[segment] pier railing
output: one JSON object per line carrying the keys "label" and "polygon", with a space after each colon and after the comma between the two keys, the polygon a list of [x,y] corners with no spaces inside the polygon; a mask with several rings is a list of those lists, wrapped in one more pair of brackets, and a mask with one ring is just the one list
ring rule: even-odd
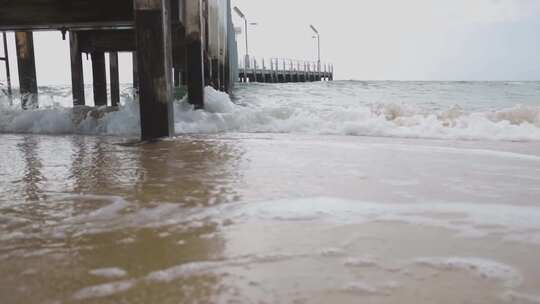
{"label": "pier railing", "polygon": [[258,58],[250,56],[245,58],[239,62],[239,78],[241,82],[300,82],[333,80],[334,67],[332,64],[319,62],[285,58]]}

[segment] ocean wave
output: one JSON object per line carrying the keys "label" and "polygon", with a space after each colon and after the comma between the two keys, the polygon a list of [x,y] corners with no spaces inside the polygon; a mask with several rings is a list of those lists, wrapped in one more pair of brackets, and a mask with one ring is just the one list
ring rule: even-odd
{"label": "ocean wave", "polygon": [[[417,105],[398,103],[379,103],[367,104],[337,103],[330,105],[305,101],[285,100],[290,97],[284,95],[281,103],[274,100],[267,102],[263,99],[251,100],[245,96],[233,103],[227,94],[206,87],[206,111],[197,111],[184,100],[174,102],[176,134],[197,133],[244,132],[251,133],[292,133],[361,136],[481,140],[532,141],[540,140],[540,106],[526,105],[519,105],[495,111],[471,112],[457,106],[442,110],[425,109]],[[79,134],[102,135],[139,136],[139,107],[136,101],[131,100],[122,105],[118,111],[85,107],[69,108],[55,105],[40,109],[23,111],[12,106],[0,105],[0,133],[62,134]]]}

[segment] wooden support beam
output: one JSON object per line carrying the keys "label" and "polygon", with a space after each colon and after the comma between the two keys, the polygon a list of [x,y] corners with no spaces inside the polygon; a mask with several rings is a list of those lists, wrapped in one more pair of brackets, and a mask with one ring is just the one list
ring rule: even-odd
{"label": "wooden support beam", "polygon": [[230,57],[227,55],[225,60],[224,73],[223,83],[224,87],[224,91],[228,93],[231,93],[231,85],[232,87],[231,80],[231,71],[230,66],[231,62],[230,61]]}
{"label": "wooden support beam", "polygon": [[218,65],[218,70],[219,78],[218,76],[219,82],[219,90],[222,91],[226,92],[227,91],[226,86],[225,67],[224,59],[222,58],[220,58]]}
{"label": "wooden support beam", "polygon": [[188,84],[188,90],[189,102],[194,105],[196,109],[200,109],[204,108],[204,88],[205,84],[204,63],[204,51],[203,47],[204,37],[203,35],[202,0],[185,0],[184,15],[186,34],[186,41]]}
{"label": "wooden support beam", "polygon": [[219,68],[219,60],[216,58],[211,60],[211,68],[210,72],[211,76],[211,84],[214,89],[219,90],[220,88]]}
{"label": "wooden support beam", "polygon": [[110,79],[111,102],[111,105],[114,107],[118,106],[120,102],[120,93],[119,76],[119,72],[118,53],[116,52],[109,53]]}
{"label": "wooden support beam", "polygon": [[92,67],[93,79],[93,84],[94,102],[95,106],[107,106],[107,92],[106,69],[105,54],[102,52],[91,52]]}
{"label": "wooden support beam", "polygon": [[183,70],[181,72],[181,85],[186,86],[187,86],[188,83],[187,78],[188,80],[187,73],[187,72]]}
{"label": "wooden support beam", "polygon": [[174,135],[174,121],[172,103],[173,98],[172,89],[172,47],[170,21],[170,2],[165,0],[134,0],[136,32],[137,58],[137,63],[139,75],[139,93],[141,128],[141,140],[149,140]]}
{"label": "wooden support beam", "polygon": [[17,54],[17,58],[19,77],[19,82],[21,97],[21,105],[23,109],[32,109],[38,107],[38,91],[36,73],[35,59],[34,52],[33,33],[25,30],[24,32],[15,32]]}
{"label": "wooden support beam", "polygon": [[182,73],[179,69],[175,68],[173,68],[173,69],[174,87],[177,88],[181,86],[182,78]]}
{"label": "wooden support beam", "polygon": [[5,0],[0,2],[0,29],[9,30],[53,29],[77,27],[100,26],[109,26],[113,27],[124,26],[132,24],[133,19],[132,0],[20,0]]}
{"label": "wooden support beam", "polygon": [[7,36],[6,32],[2,32],[3,47],[3,51],[5,66],[6,75],[7,89],[7,93],[10,105],[12,104],[12,92],[11,75],[11,71],[10,64],[8,47]]}
{"label": "wooden support beam", "polygon": [[138,77],[139,79],[138,72],[137,53],[135,50],[133,53],[132,51],[132,60],[133,78],[133,88],[137,90],[139,86],[138,83]]}
{"label": "wooden support beam", "polygon": [[134,34],[133,30],[127,29],[122,30],[97,30],[77,31],[78,34],[80,51],[85,53],[100,52],[127,52],[134,51],[136,47],[135,42]]}
{"label": "wooden support beam", "polygon": [[81,106],[85,105],[85,92],[83,71],[82,54],[80,51],[79,45],[78,32],[69,32],[70,46],[71,68],[72,89],[73,101],[73,106]]}

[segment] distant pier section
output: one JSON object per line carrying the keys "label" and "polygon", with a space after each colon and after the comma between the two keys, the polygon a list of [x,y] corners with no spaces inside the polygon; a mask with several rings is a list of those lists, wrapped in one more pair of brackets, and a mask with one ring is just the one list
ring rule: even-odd
{"label": "distant pier section", "polygon": [[239,82],[281,83],[312,82],[321,81],[333,81],[333,65],[324,63],[291,59],[275,58],[258,60],[254,58],[249,58],[246,62],[239,67]]}

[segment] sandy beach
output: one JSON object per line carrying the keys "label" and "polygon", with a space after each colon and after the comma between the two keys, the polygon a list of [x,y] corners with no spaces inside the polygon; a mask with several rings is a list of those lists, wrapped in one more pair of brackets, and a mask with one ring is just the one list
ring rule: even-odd
{"label": "sandy beach", "polygon": [[359,303],[538,303],[540,236],[539,180],[540,176],[540,145],[534,142],[480,142],[360,137],[230,133],[221,135],[184,136],[151,144],[132,144],[114,137],[3,135],[2,176],[0,261],[0,292],[8,303],[184,303]]}

